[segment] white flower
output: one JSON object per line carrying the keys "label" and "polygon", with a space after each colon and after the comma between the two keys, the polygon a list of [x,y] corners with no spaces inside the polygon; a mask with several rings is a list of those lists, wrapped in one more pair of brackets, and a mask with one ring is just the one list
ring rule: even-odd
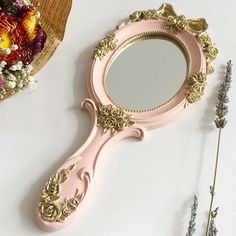
{"label": "white flower", "polygon": [[22,67],[23,66],[23,62],[22,61],[18,61],[17,64],[17,65]]}
{"label": "white flower", "polygon": [[21,89],[22,87],[23,89],[24,84],[23,86],[23,81],[22,80],[18,83],[17,87]]}
{"label": "white flower", "polygon": [[6,91],[4,87],[1,91],[2,94],[5,95],[8,93]]}
{"label": "white flower", "polygon": [[36,84],[36,82],[34,78],[35,77],[30,76],[27,78],[28,82],[27,87],[30,87]]}
{"label": "white flower", "polygon": [[29,6],[33,4],[29,1],[31,0],[23,0],[26,5]]}
{"label": "white flower", "polygon": [[0,50],[0,54],[7,55],[11,53],[11,49],[9,48],[1,48]]}
{"label": "white flower", "polygon": [[18,45],[14,44],[13,45],[12,44],[10,48],[13,52],[14,51],[18,49]]}
{"label": "white flower", "polygon": [[23,68],[21,71],[21,78],[23,78],[23,79],[27,77],[27,73],[25,69]]}
{"label": "white flower", "polygon": [[18,67],[16,65],[12,65],[9,69],[12,71],[14,71],[18,70]]}
{"label": "white flower", "polygon": [[21,61],[19,61],[15,64],[17,68],[17,70],[21,70],[23,66],[23,62]]}
{"label": "white flower", "polygon": [[7,62],[5,61],[0,61],[0,68],[4,68],[7,64]]}
{"label": "white flower", "polygon": [[28,79],[30,82],[34,81],[34,77],[33,76],[29,76]]}
{"label": "white flower", "polygon": [[8,81],[6,85],[7,87],[11,88],[15,88],[16,86],[16,82],[14,81]]}
{"label": "white flower", "polygon": [[13,74],[9,73],[11,74],[7,75],[7,79],[11,81],[16,81],[16,78]]}
{"label": "white flower", "polygon": [[30,64],[26,66],[26,72],[29,74],[32,72],[33,68],[34,67]]}
{"label": "white flower", "polygon": [[36,15],[36,16],[38,20],[41,16],[40,12],[38,11],[37,10]]}
{"label": "white flower", "polygon": [[22,61],[18,61],[18,62],[10,67],[10,70],[13,71],[20,71],[22,69],[23,65]]}

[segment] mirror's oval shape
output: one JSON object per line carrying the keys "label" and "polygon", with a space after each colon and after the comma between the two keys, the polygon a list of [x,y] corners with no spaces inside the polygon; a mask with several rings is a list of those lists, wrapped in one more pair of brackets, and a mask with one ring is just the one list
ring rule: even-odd
{"label": "mirror's oval shape", "polygon": [[107,92],[114,103],[126,109],[136,111],[144,111],[156,108],[167,102],[176,95],[177,91],[182,87],[187,75],[187,62],[184,50],[178,45],[171,40],[160,36],[153,36],[138,39],[120,49],[113,59],[107,70],[105,77],[105,85]]}

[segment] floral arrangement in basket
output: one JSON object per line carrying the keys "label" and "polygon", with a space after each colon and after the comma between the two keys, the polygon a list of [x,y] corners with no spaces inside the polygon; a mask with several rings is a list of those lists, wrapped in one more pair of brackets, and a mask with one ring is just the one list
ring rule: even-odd
{"label": "floral arrangement in basket", "polygon": [[0,0],[0,100],[2,100],[9,96],[19,92],[26,87],[29,87],[36,82],[31,75],[34,67],[31,64],[34,58],[34,56],[43,50],[47,37],[39,22],[40,14],[32,3],[28,0]]}

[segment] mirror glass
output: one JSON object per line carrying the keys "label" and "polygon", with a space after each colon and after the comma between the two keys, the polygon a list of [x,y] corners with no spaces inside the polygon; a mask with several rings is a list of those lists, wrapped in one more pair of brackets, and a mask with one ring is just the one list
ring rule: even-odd
{"label": "mirror glass", "polygon": [[105,77],[105,81],[106,89],[113,102],[126,109],[140,111],[149,110],[158,107],[171,99],[179,90],[185,81],[188,67],[184,50],[172,40],[158,36],[140,38],[135,40],[128,44],[123,46],[117,53],[108,67]]}

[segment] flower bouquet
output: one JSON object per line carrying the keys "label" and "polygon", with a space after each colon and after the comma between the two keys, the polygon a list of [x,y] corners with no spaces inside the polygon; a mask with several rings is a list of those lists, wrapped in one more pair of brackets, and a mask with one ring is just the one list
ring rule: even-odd
{"label": "flower bouquet", "polygon": [[[56,49],[63,37],[67,20],[71,6],[71,0],[67,0],[63,6],[63,8],[60,0],[48,0],[46,1],[32,0],[32,2],[28,0],[0,0],[0,101],[18,92],[22,91],[22,89],[29,87],[35,83],[35,81],[32,75],[34,74],[45,65]],[[60,24],[57,19],[61,19]]]}

